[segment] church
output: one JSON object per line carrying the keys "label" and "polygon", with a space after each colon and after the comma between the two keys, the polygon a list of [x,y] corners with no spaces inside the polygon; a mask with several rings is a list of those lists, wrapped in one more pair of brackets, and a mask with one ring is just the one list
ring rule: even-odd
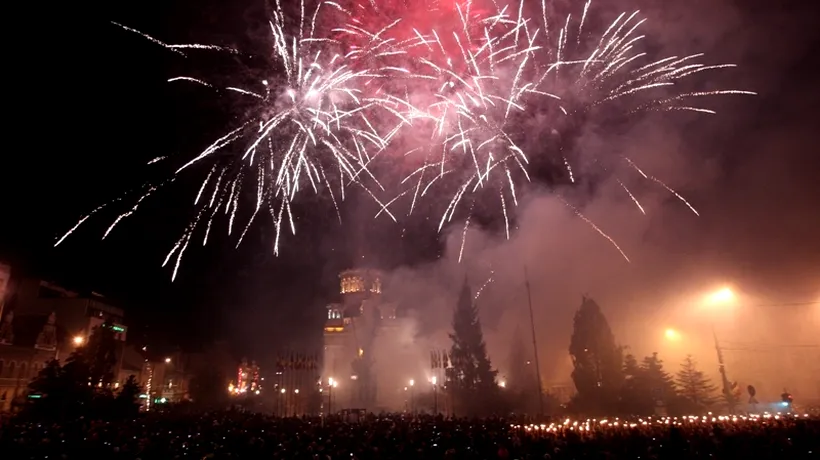
{"label": "church", "polygon": [[358,268],[343,271],[339,274],[340,302],[327,305],[327,314],[323,335],[324,339],[322,385],[335,382],[330,389],[333,410],[349,408],[364,409],[376,412],[382,410],[400,410],[405,406],[407,379],[411,371],[415,351],[410,343],[401,344],[402,332],[408,330],[405,319],[398,316],[395,303],[383,301],[382,286],[383,272],[371,269]]}

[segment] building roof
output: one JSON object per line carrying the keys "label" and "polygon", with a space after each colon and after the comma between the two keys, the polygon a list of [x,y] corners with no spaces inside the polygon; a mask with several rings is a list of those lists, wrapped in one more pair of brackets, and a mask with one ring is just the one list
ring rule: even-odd
{"label": "building roof", "polygon": [[[30,314],[32,315],[15,315],[12,322],[12,329],[14,336],[13,341],[13,345],[25,347],[34,347],[38,337],[48,319],[48,315]],[[56,325],[57,344],[64,344],[68,335],[64,329]]]}

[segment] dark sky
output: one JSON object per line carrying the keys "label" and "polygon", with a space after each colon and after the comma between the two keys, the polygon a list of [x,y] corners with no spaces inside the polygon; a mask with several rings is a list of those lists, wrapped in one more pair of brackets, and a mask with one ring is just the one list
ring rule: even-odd
{"label": "dark sky", "polygon": [[[177,280],[171,284],[170,271],[159,266],[191,215],[189,201],[194,185],[184,182],[157,196],[104,241],[98,240],[117,212],[100,215],[57,249],[52,243],[84,213],[159,174],[144,165],[149,159],[169,155],[193,155],[223,132],[229,109],[190,90],[169,87],[164,81],[195,66],[164,49],[109,25],[113,19],[171,43],[229,43],[242,49],[254,49],[253,39],[265,25],[260,2],[154,1],[116,2],[98,9],[67,2],[19,14],[6,94],[16,108],[9,111],[0,179],[4,199],[0,233],[0,253],[15,264],[16,269],[108,295],[124,306],[134,323],[149,324],[151,340],[192,344],[217,337],[230,338],[239,351],[253,354],[293,343],[309,343],[318,336],[324,305],[336,287],[335,273],[363,253],[369,262],[391,268],[435,259],[446,244],[424,221],[411,224],[403,240],[399,226],[365,217],[373,211],[363,198],[352,198],[344,207],[344,226],[337,223],[327,202],[310,197],[296,207],[301,216],[297,236],[287,236],[280,258],[272,256],[272,228],[258,225],[237,251],[232,240],[218,238],[207,247],[190,250]],[[817,13],[799,1],[657,1],[617,2],[623,8],[642,7],[651,20],[645,31],[659,47],[678,52],[704,51],[714,60],[736,62],[741,67],[718,82],[759,92],[759,97],[713,101],[720,114],[705,120],[687,115],[645,119],[614,136],[591,126],[579,143],[579,150],[625,145],[637,150],[655,172],[697,204],[702,216],[692,217],[675,199],[650,197],[660,203],[656,212],[635,226],[612,225],[641,271],[668,278],[701,266],[778,298],[816,296],[820,277],[820,217],[817,143],[818,67],[810,53],[818,44]],[[620,273],[619,256],[603,243],[595,247],[579,246],[578,257],[599,273],[601,265]],[[566,246],[573,247],[568,231],[524,212],[521,225],[534,220],[544,226],[539,237],[567,238]],[[614,214],[615,205],[596,213],[594,196],[590,213],[605,222],[630,220],[634,214]],[[220,75],[231,72],[231,61],[208,58],[199,65]],[[607,9],[616,2],[597,2]]]}

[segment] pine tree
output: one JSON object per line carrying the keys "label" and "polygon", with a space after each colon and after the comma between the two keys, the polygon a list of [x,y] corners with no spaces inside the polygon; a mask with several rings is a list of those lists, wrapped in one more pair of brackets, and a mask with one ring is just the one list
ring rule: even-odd
{"label": "pine tree", "polygon": [[449,335],[452,341],[451,354],[454,368],[452,374],[453,381],[448,383],[453,389],[464,410],[475,413],[487,408],[474,406],[479,401],[486,403],[492,401],[497,391],[496,377],[497,371],[493,370],[487,354],[477,308],[474,302],[466,278],[453,316],[453,332]]}
{"label": "pine tree", "polygon": [[134,416],[138,413],[140,405],[139,400],[139,396],[141,392],[141,388],[134,375],[130,375],[117,395],[115,401],[117,415],[124,417],[130,417]]}
{"label": "pine tree", "polygon": [[659,359],[657,353],[653,353],[652,356],[645,357],[641,366],[645,380],[645,384],[649,391],[651,399],[655,401],[661,401],[668,405],[677,395],[674,380],[663,368],[663,361]]}
{"label": "pine tree", "polygon": [[30,400],[30,405],[27,409],[38,417],[58,417],[61,411],[60,407],[67,397],[66,390],[62,376],[62,368],[57,360],[53,359],[47,363],[45,367],[39,371],[38,375],[29,383],[28,387],[30,395],[36,395],[38,398]]}
{"label": "pine tree", "polygon": [[684,361],[681,365],[681,369],[677,374],[677,383],[679,391],[679,395],[684,398],[690,403],[691,409],[700,412],[712,405],[716,402],[715,394],[718,388],[711,383],[710,379],[706,378],[703,372],[697,369],[697,364],[691,355],[687,355]]}
{"label": "pine tree", "polygon": [[623,378],[622,365],[622,350],[615,344],[615,340],[607,321],[596,302],[584,296],[581,306],[574,317],[574,328],[569,350],[573,363],[572,379],[578,392],[574,401],[576,408],[584,412],[611,414],[615,407]]}
{"label": "pine tree", "polygon": [[633,354],[629,353],[624,358],[623,372],[624,378],[620,396],[620,411],[625,414],[632,415],[647,415],[653,413],[654,407],[648,388],[646,386],[646,378],[642,369]]}
{"label": "pine tree", "polygon": [[30,393],[40,395],[46,398],[50,396],[56,395],[60,392],[62,368],[56,359],[52,359],[41,369],[36,377],[28,385]]}
{"label": "pine tree", "polygon": [[110,324],[105,323],[94,329],[86,345],[80,349],[88,367],[90,382],[95,386],[102,385],[103,388],[107,388],[114,380],[114,371],[117,361],[116,349],[117,345],[115,334]]}

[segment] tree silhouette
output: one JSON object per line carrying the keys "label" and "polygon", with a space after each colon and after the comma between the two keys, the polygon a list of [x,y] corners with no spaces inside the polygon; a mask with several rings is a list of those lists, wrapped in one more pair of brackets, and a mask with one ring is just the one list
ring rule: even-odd
{"label": "tree silhouette", "polygon": [[30,393],[39,395],[45,397],[58,394],[61,389],[61,377],[62,369],[59,363],[56,359],[51,359],[38,373],[38,374],[28,385]]}
{"label": "tree silhouette", "polygon": [[607,321],[596,302],[590,298],[584,297],[581,305],[574,318],[574,328],[569,349],[573,364],[572,379],[578,392],[573,402],[574,408],[582,412],[590,413],[609,414],[616,409],[618,395],[623,380],[622,361],[622,349],[615,344],[615,340]]}
{"label": "tree silhouette", "polygon": [[[485,410],[492,406],[497,390],[496,377],[497,371],[493,370],[487,354],[477,308],[474,302],[466,278],[453,316],[453,333],[449,334],[452,341],[451,356],[453,368],[449,384],[463,409],[469,413],[477,413]],[[476,404],[480,401],[485,404],[482,408]]]}
{"label": "tree silhouette", "polygon": [[662,402],[667,405],[674,400],[677,395],[674,380],[663,368],[663,361],[659,358],[657,352],[644,358],[641,366],[646,387],[649,390],[652,400]]}
{"label": "tree silhouette", "polygon": [[62,411],[62,403],[67,399],[66,388],[61,367],[56,359],[52,359],[40,370],[38,375],[28,384],[29,394],[38,398],[30,400],[30,410],[39,417],[54,417],[59,415]]}
{"label": "tree silhouette", "polygon": [[69,355],[62,367],[56,360],[49,362],[29,385],[29,392],[40,397],[33,398],[27,408],[29,412],[51,418],[65,418],[69,419],[84,415],[105,416],[118,412],[110,386],[114,377],[114,367],[116,363],[116,341],[113,330],[105,323],[93,331],[86,345],[79,348]]}
{"label": "tree silhouette", "polygon": [[108,388],[115,378],[114,371],[117,361],[117,357],[116,353],[117,343],[114,330],[109,323],[105,323],[94,329],[85,346],[79,349],[86,361],[89,372],[89,378],[92,384],[99,387]]}
{"label": "tree silhouette", "polygon": [[717,401],[715,394],[718,388],[711,383],[710,379],[706,378],[703,372],[697,369],[697,364],[691,355],[687,355],[681,366],[681,370],[676,375],[677,379],[678,393],[682,397],[688,402],[692,410],[702,412]]}
{"label": "tree silhouette", "polygon": [[115,401],[116,413],[121,416],[128,417],[134,417],[139,411],[140,405],[139,400],[139,396],[141,392],[141,388],[134,375],[130,375],[117,395]]}
{"label": "tree silhouette", "polygon": [[631,415],[643,415],[653,413],[654,409],[653,401],[648,388],[646,378],[643,370],[638,363],[634,355],[630,353],[624,357],[623,373],[624,377],[623,385],[621,390],[620,407],[620,412]]}

